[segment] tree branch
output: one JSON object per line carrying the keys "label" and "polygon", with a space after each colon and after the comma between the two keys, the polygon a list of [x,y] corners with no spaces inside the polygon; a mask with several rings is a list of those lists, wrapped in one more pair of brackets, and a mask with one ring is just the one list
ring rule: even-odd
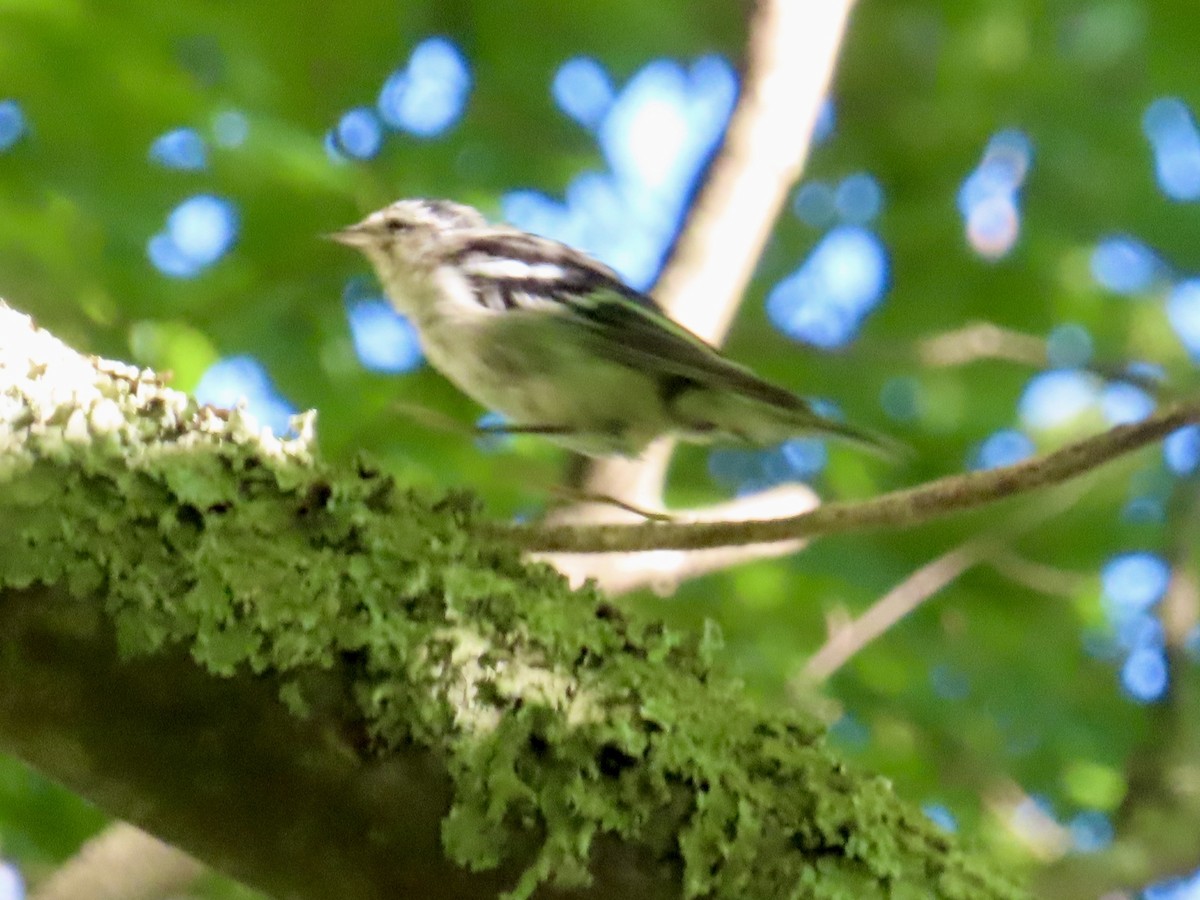
{"label": "tree branch", "polygon": [[794,691],[808,691],[813,683],[826,680],[861,650],[969,570],[990,560],[1003,551],[1010,541],[1074,505],[1082,495],[1081,490],[1059,492],[1065,495],[1056,501],[1024,511],[1005,524],[975,536],[916,570],[869,606],[862,615],[831,628],[828,640],[808,659],[799,674],[790,680]]}
{"label": "tree branch", "polygon": [[983,561],[998,544],[994,535],[983,535],[953,549],[920,567],[870,605],[864,613],[853,620],[842,622],[831,628],[827,641],[807,659],[801,671],[789,681],[791,689],[798,692],[811,690],[814,683],[825,681],[862,649],[889,630],[894,625],[954,581],[966,571]]}
{"label": "tree branch", "polygon": [[589,589],[574,594],[548,567],[525,565],[512,545],[487,538],[473,499],[460,493],[431,502],[363,463],[340,471],[315,459],[311,432],[285,441],[259,430],[245,414],[201,407],[145,370],[79,355],[0,304],[0,685],[0,750],[16,755],[105,809],[258,888],[293,898],[493,897],[507,888],[513,897],[775,897],[818,883],[829,895],[870,896],[891,892],[959,900],[1018,897],[1021,893],[899,800],[886,780],[854,772],[823,743],[821,726],[796,712],[764,710],[712,665],[713,639],[682,634],[614,607]]}
{"label": "tree branch", "polygon": [[808,512],[786,518],[740,522],[696,523],[661,523],[564,526],[511,525],[493,526],[490,531],[508,538],[530,552],[604,553],[672,549],[676,550],[734,546],[884,528],[909,527],[1070,480],[1161,439],[1182,426],[1200,421],[1200,400],[1169,406],[1141,422],[1120,426],[1049,453],[1013,465],[942,478],[922,485],[857,502],[829,503]]}
{"label": "tree branch", "polygon": [[[1051,364],[1048,341],[1044,338],[984,321],[979,321],[923,338],[917,342],[914,349],[916,358],[922,365],[937,368],[962,366],[988,359],[1011,362],[1036,368],[1042,368]],[[1163,394],[1163,385],[1159,379],[1131,370],[1129,363],[1107,360],[1094,360],[1082,367],[1106,379],[1128,382],[1156,396]]]}
{"label": "tree branch", "polygon": [[[647,587],[664,597],[672,594],[683,581],[757,560],[788,555],[801,549],[803,542],[796,540],[689,551],[663,550],[598,557],[594,554],[547,554],[534,557],[550,563],[578,586],[591,578],[607,595],[614,596]],[[800,484],[789,484],[741,497],[701,510],[673,513],[672,519],[692,522],[742,520],[785,516],[818,506],[818,498],[811,488]]]}
{"label": "tree branch", "polygon": [[89,900],[151,900],[180,895],[207,870],[203,865],[187,854],[125,822],[115,822],[86,843],[79,852],[60,867],[32,896],[32,900],[77,900],[85,897]]}

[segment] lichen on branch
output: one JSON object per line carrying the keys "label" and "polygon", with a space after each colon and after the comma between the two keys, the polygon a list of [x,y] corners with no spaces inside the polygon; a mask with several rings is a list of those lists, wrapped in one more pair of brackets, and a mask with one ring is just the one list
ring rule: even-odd
{"label": "lichen on branch", "polygon": [[[18,686],[0,702],[0,743],[151,831],[173,802],[171,840],[269,890],[320,897],[316,867],[347,864],[345,898],[387,896],[388,886],[365,883],[363,854],[373,854],[378,873],[411,858],[385,840],[351,848],[333,847],[322,811],[288,825],[290,855],[275,872],[263,873],[252,842],[226,842],[187,824],[184,798],[154,795],[155,773],[143,771],[151,749],[173,741],[217,747],[216,724],[190,733],[188,719],[121,726],[120,734],[80,733],[78,754],[63,754],[38,737],[40,707],[19,697],[21,671],[52,682],[54,655],[17,644],[26,620],[41,621],[38,641],[113,642],[130,670],[170,656],[201,679],[251,691],[269,687],[263,716],[282,715],[314,727],[314,741],[294,749],[303,778],[338,769],[330,797],[371,796],[371,765],[417,754],[451,785],[439,832],[451,874],[433,877],[427,896],[469,896],[451,872],[505,869],[512,897],[527,897],[544,884],[581,888],[585,897],[637,882],[640,896],[796,897],[874,896],[906,886],[910,893],[951,898],[1012,897],[1019,892],[896,797],[884,779],[849,771],[823,742],[821,726],[793,712],[762,710],[712,664],[716,635],[687,636],[617,608],[590,590],[572,591],[554,570],[525,563],[509,542],[487,538],[477,503],[465,493],[433,499],[402,488],[368,462],[340,471],[315,458],[310,417],[297,437],[281,439],[260,431],[246,414],[205,410],[146,371],[79,356],[11,310],[0,305],[0,620],[0,657]],[[95,765],[110,740],[128,750],[127,771]],[[93,691],[100,710],[118,687],[76,678],[73,691]],[[236,771],[206,780],[207,791],[239,792]],[[176,690],[168,684],[146,687],[159,704]],[[238,771],[256,771],[251,759],[238,759]]]}

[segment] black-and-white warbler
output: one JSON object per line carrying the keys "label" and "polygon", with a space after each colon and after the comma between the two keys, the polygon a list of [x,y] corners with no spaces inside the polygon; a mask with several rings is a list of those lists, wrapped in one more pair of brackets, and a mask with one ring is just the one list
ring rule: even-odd
{"label": "black-and-white warbler", "polygon": [[817,414],[807,402],[722,356],[719,351],[668,318],[651,298],[626,285],[614,271],[567,245],[510,227],[490,225],[475,208],[443,200],[407,199],[392,204],[329,237],[360,250],[369,258],[392,304],[414,324],[429,362],[470,397],[508,419],[507,431],[542,434],[561,445],[589,455],[637,455],[655,438],[668,434],[689,442],[734,441],[764,446],[806,433],[828,434],[876,449],[885,449],[889,441]]}

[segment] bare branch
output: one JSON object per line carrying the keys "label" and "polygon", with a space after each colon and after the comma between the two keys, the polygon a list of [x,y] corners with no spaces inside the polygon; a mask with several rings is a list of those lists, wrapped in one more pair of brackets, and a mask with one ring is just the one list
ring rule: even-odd
{"label": "bare branch", "polygon": [[206,870],[202,864],[189,855],[127,823],[117,821],[83,845],[79,852],[60,867],[32,896],[32,900],[77,900],[83,896],[93,900],[156,900],[182,892]]}
{"label": "bare branch", "polygon": [[[982,360],[999,360],[1037,368],[1045,367],[1051,363],[1048,342],[1045,338],[994,324],[985,320],[926,337],[917,342],[915,350],[918,361],[923,365],[936,368],[964,366]],[[1163,392],[1163,385],[1158,379],[1135,371],[1131,371],[1128,363],[1101,360],[1089,363],[1084,368],[1106,379],[1129,382],[1157,396]]]}
{"label": "bare branch", "polygon": [[1029,559],[1008,548],[1004,548],[993,554],[986,562],[998,575],[1014,583],[1050,597],[1069,599],[1078,596],[1094,576]]}
{"label": "bare branch", "polygon": [[872,604],[861,616],[832,628],[828,640],[807,661],[802,671],[793,681],[793,687],[801,689],[828,678],[862,649],[954,581],[969,569],[986,562],[1000,554],[1011,540],[1071,507],[1081,498],[1082,490],[1062,491],[1062,495],[1053,502],[1024,511],[1007,523],[969,540],[918,569]]}
{"label": "bare branch", "polygon": [[914,487],[855,502],[830,503],[797,516],[748,522],[619,524],[571,526],[493,525],[493,530],[502,533],[529,551],[588,553],[641,551],[659,549],[694,549],[731,546],[885,528],[909,527],[1073,479],[1120,457],[1158,441],[1184,425],[1200,421],[1200,400],[1170,406],[1138,423],[1122,425],[1041,456],[1009,466],[946,477]]}
{"label": "bare branch", "polygon": [[[577,586],[590,577],[609,595],[616,595],[647,587],[664,596],[673,593],[681,582],[757,560],[782,556],[797,552],[803,545],[803,541],[796,540],[694,551],[662,550],[605,557],[594,554],[548,554],[538,557],[553,565]],[[817,506],[818,498],[808,486],[797,484],[781,486],[704,509],[673,513],[674,520],[707,521],[743,520],[792,514]]]}
{"label": "bare branch", "polygon": [[926,601],[934,596],[969,569],[980,563],[996,545],[995,537],[987,535],[965,543],[919,568],[872,604],[864,614],[853,620],[842,623],[832,629],[828,639],[806,662],[799,676],[793,680],[793,687],[799,689],[827,679],[861,650]]}
{"label": "bare branch", "polygon": [[929,336],[919,341],[916,348],[919,362],[932,367],[945,367],[958,366],[985,359],[1004,360],[1037,367],[1046,365],[1048,360],[1045,340],[1037,336],[1002,327],[990,322],[976,322],[952,330]]}

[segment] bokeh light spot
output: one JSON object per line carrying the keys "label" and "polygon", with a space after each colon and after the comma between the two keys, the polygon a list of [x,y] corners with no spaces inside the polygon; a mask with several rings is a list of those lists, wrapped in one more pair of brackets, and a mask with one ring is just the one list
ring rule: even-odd
{"label": "bokeh light spot", "polygon": [[1093,342],[1090,332],[1080,324],[1068,323],[1055,327],[1047,337],[1047,358],[1052,368],[1072,368],[1082,366],[1090,360],[1093,352]]}
{"label": "bokeh light spot", "polygon": [[1163,267],[1161,262],[1153,251],[1142,243],[1128,236],[1113,236],[1101,240],[1093,250],[1090,260],[1091,273],[1096,282],[1107,290],[1120,294],[1128,295],[1141,293],[1152,287]]}
{"label": "bokeh light spot", "polygon": [[880,391],[880,404],[887,417],[899,422],[912,422],[917,420],[921,413],[921,388],[918,380],[908,376],[896,376],[885,382]]}
{"label": "bokeh light spot", "polygon": [[836,192],[832,186],[822,181],[811,181],[802,185],[797,192],[793,205],[794,212],[801,221],[815,228],[824,230],[836,222],[838,213],[836,201]]}
{"label": "bokeh light spot", "polygon": [[0,900],[24,900],[26,893],[24,881],[18,869],[11,863],[0,858]]}
{"label": "bokeh light spot", "polygon": [[1190,279],[1178,283],[1172,289],[1167,299],[1166,307],[1168,318],[1177,335],[1194,360],[1200,360],[1200,279]]}
{"label": "bokeh light spot", "polygon": [[15,100],[8,99],[0,101],[0,153],[9,149],[26,133],[27,126],[24,114],[20,106]]}
{"label": "bokeh light spot", "polygon": [[929,802],[924,804],[921,808],[926,817],[941,829],[949,833],[956,833],[958,828],[956,819],[952,812],[943,804]]}
{"label": "bokeh light spot", "polygon": [[1153,397],[1141,388],[1128,382],[1117,381],[1108,383],[1104,388],[1100,398],[1101,409],[1107,423],[1111,425],[1131,424],[1145,419],[1154,411],[1156,403]]}
{"label": "bokeh light spot", "polygon": [[515,226],[577,246],[613,267],[630,285],[643,290],[652,283],[679,225],[697,175],[721,137],[736,95],[736,75],[729,63],[718,57],[703,57],[686,69],[671,60],[655,60],[636,73],[615,97],[595,129],[610,171],[581,173],[568,185],[564,203],[529,190],[514,191],[501,199],[505,218]]}
{"label": "bokeh light spot", "polygon": [[1026,427],[1037,429],[1048,429],[1065,425],[1092,408],[1099,398],[1099,379],[1090,373],[1076,369],[1057,369],[1037,374],[1028,382],[1019,402],[1019,414]]}
{"label": "bokeh light spot", "polygon": [[355,349],[359,359],[366,368],[378,372],[399,373],[412,371],[421,365],[423,357],[416,329],[404,316],[397,312],[383,299],[355,301],[347,306],[347,314]]}
{"label": "bokeh light spot", "polygon": [[334,131],[337,147],[345,155],[358,159],[369,159],[377,155],[381,147],[383,138],[383,128],[378,118],[371,109],[360,107],[348,111],[340,118]]}
{"label": "bokeh light spot", "polygon": [[198,274],[202,268],[180,250],[167,232],[161,232],[152,236],[147,243],[147,255],[154,267],[164,274],[177,278],[191,278]]}
{"label": "bokeh light spot", "polygon": [[1105,849],[1111,844],[1114,836],[1113,826],[1108,816],[1097,810],[1084,810],[1073,817],[1068,824],[1073,846],[1076,851],[1082,853],[1095,853]]}
{"label": "bokeh light spot", "polygon": [[184,201],[169,214],[167,222],[167,232],[178,248],[189,258],[201,265],[211,264],[227,252],[236,238],[238,219],[235,207],[225,199],[210,195],[196,195]]}
{"label": "bokeh light spot", "polygon": [[870,741],[870,731],[868,727],[860,718],[849,712],[845,712],[830,726],[829,733],[830,737],[844,747],[855,750],[860,750],[866,747]]}
{"label": "bokeh light spot", "polygon": [[207,150],[204,140],[196,130],[191,128],[177,128],[161,135],[154,140],[150,148],[149,155],[151,160],[167,168],[190,171],[200,171],[207,167]]}
{"label": "bokeh light spot", "polygon": [[1190,875],[1183,877],[1172,877],[1159,882],[1146,888],[1142,894],[1140,900],[1197,900],[1200,896],[1200,870]]}
{"label": "bokeh light spot", "polygon": [[214,115],[212,121],[212,129],[215,142],[220,146],[232,149],[243,145],[248,136],[249,130],[249,123],[247,117],[238,110],[223,110]]}
{"label": "bokeh light spot", "polygon": [[471,85],[471,75],[466,59],[454,43],[442,37],[433,37],[423,41],[414,48],[406,67],[395,72],[386,79],[377,102],[378,115],[391,127],[421,137],[434,137],[443,133],[460,118],[465,107]]}
{"label": "bokeh light spot", "polygon": [[1145,611],[1158,602],[1166,591],[1170,576],[1170,568],[1164,559],[1156,554],[1138,551],[1116,555],[1109,560],[1102,569],[1101,576],[1104,595],[1113,610],[1120,613]]}
{"label": "bokeh light spot", "polygon": [[781,484],[813,480],[827,465],[828,455],[824,441],[817,438],[795,438],[775,447],[761,450],[735,447],[713,449],[708,455],[708,472],[715,482],[739,494],[763,490]]}
{"label": "bokeh light spot", "polygon": [[682,199],[723,130],[736,97],[736,75],[725,60],[714,56],[699,59],[686,70],[674,61],[656,60],[646,65],[627,83],[600,127],[600,142],[608,162],[619,179],[642,186],[654,195]]}
{"label": "bokeh light spot", "polygon": [[1148,703],[1160,699],[1167,689],[1168,683],[1168,668],[1165,653],[1160,649],[1143,647],[1135,650],[1128,656],[1121,669],[1121,684],[1127,694],[1137,702]]}
{"label": "bokeh light spot", "polygon": [[767,313],[773,324],[788,337],[823,348],[842,347],[855,337],[864,319],[881,300],[886,290],[888,274],[887,254],[880,239],[870,231],[857,226],[839,226],[825,235],[799,269],[775,285],[767,297]]}
{"label": "bokeh light spot", "polygon": [[1014,196],[996,194],[985,198],[971,207],[967,217],[966,229],[968,241],[980,256],[992,260],[999,259],[1009,252],[1019,236],[1020,218]]}
{"label": "bokeh light spot", "polygon": [[1156,176],[1160,189],[1168,198],[1178,201],[1192,201],[1200,198],[1200,135],[1190,109],[1183,100],[1173,97],[1164,97],[1153,101],[1148,107],[1143,117],[1143,131],[1151,144],[1154,155]]}
{"label": "bokeh light spot", "polygon": [[1183,476],[1193,474],[1200,465],[1200,425],[1187,425],[1173,432],[1165,439],[1163,447],[1164,460],[1167,466],[1174,474]]}
{"label": "bokeh light spot", "polygon": [[148,242],[147,251],[152,263],[165,274],[180,278],[192,277],[221,258],[231,247],[236,239],[238,227],[238,217],[236,209],[230,201],[211,195],[201,194],[186,199],[169,214],[165,231],[155,235]]}
{"label": "bokeh light spot", "polygon": [[879,215],[883,205],[883,191],[877,180],[868,173],[856,173],[844,178],[837,187],[834,200],[836,210],[842,221],[851,224],[865,225]]}
{"label": "bokeh light spot", "polygon": [[972,456],[970,467],[977,470],[994,468],[1014,464],[1030,457],[1035,451],[1034,443],[1028,435],[1013,429],[1006,429],[995,432],[983,441]]}
{"label": "bokeh light spot", "polygon": [[295,408],[279,394],[262,364],[252,356],[242,355],[222,359],[210,366],[201,378],[193,393],[198,402],[224,409],[233,409],[240,400],[244,400],[246,411],[278,436],[289,432],[289,418],[295,414]]}
{"label": "bokeh light spot", "polygon": [[615,93],[611,80],[607,72],[599,62],[589,57],[577,57],[564,62],[555,74],[552,84],[552,94],[558,106],[572,119],[587,128],[593,129],[598,126],[614,101]]}
{"label": "bokeh light spot", "polygon": [[812,144],[817,145],[823,143],[831,137],[835,129],[836,123],[836,108],[832,98],[826,96],[819,108],[813,131]]}
{"label": "bokeh light spot", "polygon": [[1018,206],[1018,195],[1026,177],[1032,160],[1032,146],[1027,136],[1021,131],[1013,129],[996,133],[989,142],[979,165],[964,181],[958,194],[957,205],[964,219],[968,243],[980,255],[989,260],[999,259],[1008,253],[1015,244],[1020,232],[1020,214]]}

